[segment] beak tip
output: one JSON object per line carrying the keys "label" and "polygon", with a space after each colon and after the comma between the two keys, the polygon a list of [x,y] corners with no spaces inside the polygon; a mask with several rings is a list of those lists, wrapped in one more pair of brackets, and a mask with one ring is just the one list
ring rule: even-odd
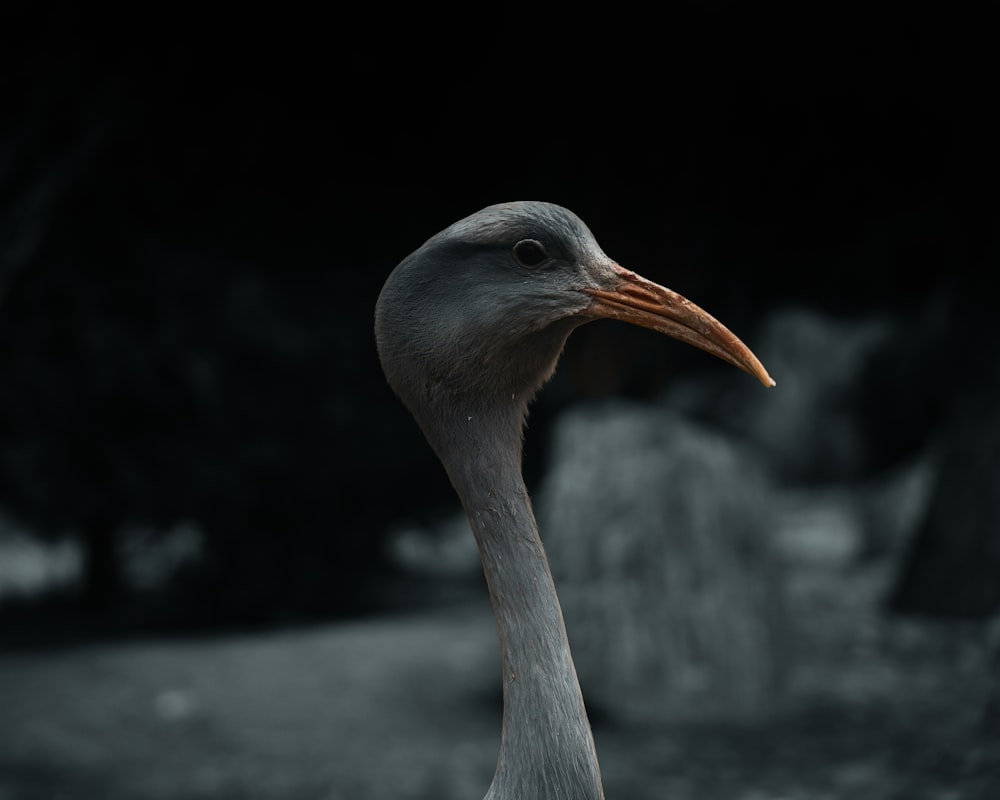
{"label": "beak tip", "polygon": [[759,370],[754,370],[752,374],[756,377],[765,388],[772,388],[776,386],[776,382],[760,364]]}

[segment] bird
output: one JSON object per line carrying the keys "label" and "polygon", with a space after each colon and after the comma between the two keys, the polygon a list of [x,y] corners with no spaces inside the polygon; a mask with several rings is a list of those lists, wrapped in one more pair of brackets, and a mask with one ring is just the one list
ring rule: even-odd
{"label": "bird", "polygon": [[724,325],[688,299],[625,268],[606,255],[583,220],[564,207],[538,200],[493,204],[444,228],[403,259],[387,277],[375,306],[375,343],[386,381],[417,422],[460,499],[477,545],[499,637],[503,707],[500,747],[495,772],[484,800],[602,800],[604,792],[594,740],[572,656],[560,605],[521,469],[522,444],[530,401],[554,371],[569,334],[578,326],[605,317],[648,328],[709,352],[772,387],[775,383],[752,351]]}

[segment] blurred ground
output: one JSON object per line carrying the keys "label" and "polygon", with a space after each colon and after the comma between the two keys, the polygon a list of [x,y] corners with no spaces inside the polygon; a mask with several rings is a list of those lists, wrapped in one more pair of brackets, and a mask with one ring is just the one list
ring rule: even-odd
{"label": "blurred ground", "polygon": [[[485,593],[462,607],[316,628],[214,638],[122,643],[4,654],[0,661],[0,797],[4,800],[199,798],[399,798],[481,798],[490,782],[498,745],[500,709],[495,633]],[[997,627],[882,619],[876,608],[889,576],[883,563],[802,571],[792,587],[802,655],[788,709],[770,722],[753,725],[616,726],[598,718],[595,733],[609,798],[863,800],[989,800],[1000,797],[1000,727],[997,723]]]}

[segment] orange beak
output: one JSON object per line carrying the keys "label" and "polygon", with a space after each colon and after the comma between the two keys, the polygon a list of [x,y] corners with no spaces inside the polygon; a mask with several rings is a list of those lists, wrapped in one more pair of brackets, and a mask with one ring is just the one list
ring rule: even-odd
{"label": "orange beak", "polygon": [[611,289],[583,289],[593,300],[583,314],[620,320],[659,332],[706,351],[754,376],[766,387],[774,386],[775,382],[755,355],[737,336],[711,315],[679,294],[615,264],[614,269],[619,282]]}

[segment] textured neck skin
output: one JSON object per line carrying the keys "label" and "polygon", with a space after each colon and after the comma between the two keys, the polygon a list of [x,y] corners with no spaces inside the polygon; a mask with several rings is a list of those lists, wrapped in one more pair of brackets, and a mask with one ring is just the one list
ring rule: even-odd
{"label": "textured neck skin", "polygon": [[569,646],[559,602],[520,469],[521,435],[524,408],[508,408],[508,413],[458,406],[446,441],[433,441],[465,508],[479,548],[500,639],[504,704],[502,738],[497,770],[485,800],[602,800],[603,792],[594,744]]}

